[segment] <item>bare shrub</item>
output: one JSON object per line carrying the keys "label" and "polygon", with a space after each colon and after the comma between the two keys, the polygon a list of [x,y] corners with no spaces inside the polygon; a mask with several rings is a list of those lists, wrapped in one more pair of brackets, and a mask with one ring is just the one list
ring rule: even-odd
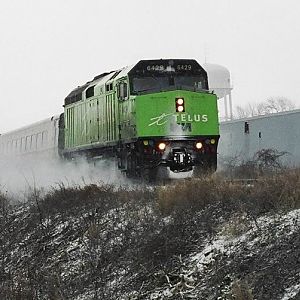
{"label": "bare shrub", "polygon": [[272,175],[273,173],[280,172],[286,168],[282,162],[282,157],[288,154],[288,152],[267,148],[269,149],[262,149],[256,152],[253,156],[253,158],[245,161],[240,155],[238,155],[231,157],[226,157],[223,162],[224,170],[221,174],[232,179],[254,179],[266,175]]}
{"label": "bare shrub", "polygon": [[254,161],[260,173],[264,173],[268,172],[268,173],[276,171],[281,170],[283,169],[283,165],[281,161],[280,162],[281,157],[287,154],[289,152],[283,151],[279,151],[275,149],[262,149],[255,153],[254,157]]}

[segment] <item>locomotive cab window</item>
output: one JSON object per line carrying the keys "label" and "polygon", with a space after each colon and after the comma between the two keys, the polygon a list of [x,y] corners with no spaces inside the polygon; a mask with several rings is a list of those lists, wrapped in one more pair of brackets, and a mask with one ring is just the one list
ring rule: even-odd
{"label": "locomotive cab window", "polygon": [[207,74],[205,70],[193,60],[163,60],[159,61],[148,61],[144,62],[142,61],[129,72],[130,85],[131,94],[148,93],[172,90],[176,89],[180,90],[199,91],[208,90],[208,85]]}
{"label": "locomotive cab window", "polygon": [[133,78],[133,94],[150,91],[149,92],[161,91],[173,89],[180,89],[180,90],[184,89],[188,90],[197,91],[206,90],[204,78],[201,78],[201,76],[171,76],[161,75],[163,76],[139,77]]}

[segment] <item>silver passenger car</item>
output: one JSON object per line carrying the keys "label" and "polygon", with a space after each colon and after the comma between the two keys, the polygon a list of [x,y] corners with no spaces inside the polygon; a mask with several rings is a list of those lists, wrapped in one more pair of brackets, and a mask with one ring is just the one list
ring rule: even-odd
{"label": "silver passenger car", "polygon": [[35,156],[49,158],[58,158],[59,155],[58,150],[59,124],[59,116],[54,116],[47,119],[21,128],[4,134],[0,134],[0,157],[2,158],[14,156]]}

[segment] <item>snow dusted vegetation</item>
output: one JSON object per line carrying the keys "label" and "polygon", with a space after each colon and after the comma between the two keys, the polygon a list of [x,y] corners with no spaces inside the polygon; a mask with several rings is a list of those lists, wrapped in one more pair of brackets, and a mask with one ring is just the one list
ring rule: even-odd
{"label": "snow dusted vegetation", "polygon": [[11,203],[4,191],[0,195],[0,299],[140,299],[193,299],[252,300],[256,299],[277,300],[295,300],[300,298],[300,170],[287,170],[260,177],[251,185],[228,181],[216,176],[201,179],[183,180],[165,186],[149,187],[120,187],[109,184],[90,184],[66,187],[62,184],[45,192],[33,188],[25,202]]}

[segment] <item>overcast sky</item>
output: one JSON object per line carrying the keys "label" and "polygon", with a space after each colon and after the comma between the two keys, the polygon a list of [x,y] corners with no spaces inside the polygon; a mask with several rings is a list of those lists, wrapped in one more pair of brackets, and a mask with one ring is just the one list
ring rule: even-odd
{"label": "overcast sky", "polygon": [[73,88],[84,83],[100,73],[136,63],[139,59],[152,58],[196,58],[201,64],[205,61],[224,65],[230,70],[233,83],[233,104],[237,105],[262,101],[271,96],[285,96],[300,106],[300,0],[254,0],[250,1],[232,0],[126,0],[25,0],[0,0],[0,84],[1,88],[0,105],[0,132],[5,132],[43,119],[63,111],[62,105],[65,97]]}

